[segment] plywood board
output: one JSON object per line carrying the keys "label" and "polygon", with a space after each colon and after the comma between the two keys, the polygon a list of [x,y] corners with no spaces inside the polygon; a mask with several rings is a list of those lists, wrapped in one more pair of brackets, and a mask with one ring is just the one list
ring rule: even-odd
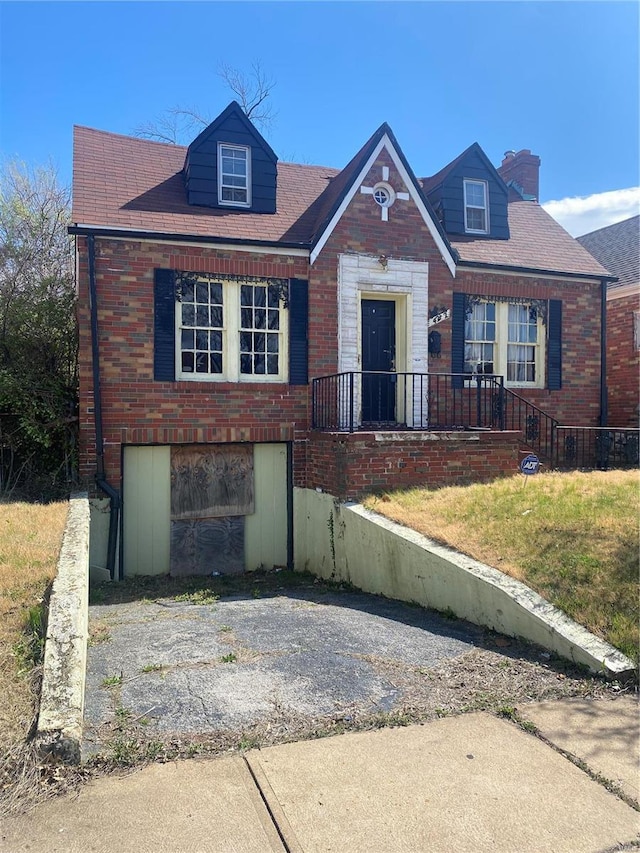
{"label": "plywood board", "polygon": [[253,457],[253,445],[239,444],[199,445],[175,446],[171,448],[171,520],[181,520],[247,515],[254,512]]}
{"label": "plywood board", "polygon": [[244,516],[238,516],[209,519],[171,520],[171,576],[226,574],[236,574],[244,571]]}

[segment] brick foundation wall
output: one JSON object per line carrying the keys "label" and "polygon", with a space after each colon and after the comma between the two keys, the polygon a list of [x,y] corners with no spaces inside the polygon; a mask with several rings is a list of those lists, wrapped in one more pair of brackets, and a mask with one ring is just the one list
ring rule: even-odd
{"label": "brick foundation wall", "polygon": [[608,424],[612,426],[627,427],[639,427],[638,411],[639,397],[640,353],[634,339],[634,312],[640,311],[640,285],[628,292],[628,288],[620,289],[624,295],[618,295],[616,287],[609,292],[607,304],[607,374],[608,396]]}
{"label": "brick foundation wall", "polygon": [[343,500],[357,499],[368,493],[417,486],[440,487],[487,480],[516,473],[522,454],[520,450],[520,432],[491,433],[453,432],[380,433],[366,432],[347,434],[312,432],[308,446],[308,487],[321,489]]}

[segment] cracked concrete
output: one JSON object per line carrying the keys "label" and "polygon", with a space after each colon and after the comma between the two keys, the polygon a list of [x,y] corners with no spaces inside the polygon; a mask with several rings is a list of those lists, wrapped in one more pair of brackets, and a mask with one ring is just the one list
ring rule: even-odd
{"label": "cracked concrete", "polygon": [[105,750],[117,724],[117,709],[130,720],[143,720],[145,738],[194,738],[221,732],[241,734],[257,726],[338,718],[348,722],[364,716],[430,708],[434,715],[449,712],[453,690],[457,710],[486,706],[487,701],[502,697],[507,701],[534,676],[543,678],[540,697],[560,688],[564,695],[587,689],[577,675],[575,682],[538,662],[549,654],[499,637],[491,641],[500,651],[486,649],[487,635],[482,628],[417,607],[362,593],[329,591],[310,587],[287,590],[281,595],[262,598],[231,597],[206,605],[164,600],[90,607],[90,620],[101,627],[96,644],[89,646],[83,751],[84,758]]}
{"label": "cracked concrete", "polygon": [[[467,623],[448,621],[434,613],[363,594],[324,593],[316,596],[294,590],[288,595],[262,599],[226,599],[207,606],[173,601],[144,602],[90,607],[90,619],[108,627],[108,639],[89,647],[87,677],[84,755],[100,750],[101,728],[113,721],[116,707],[126,708],[134,718],[142,715],[149,720],[145,728],[149,735],[202,734],[219,728],[240,730],[266,719],[279,708],[297,715],[333,714],[356,705],[377,713],[393,710],[400,693],[367,657],[372,656],[409,665],[433,664],[471,650],[483,632]],[[121,684],[106,686],[105,680],[121,676]]]}

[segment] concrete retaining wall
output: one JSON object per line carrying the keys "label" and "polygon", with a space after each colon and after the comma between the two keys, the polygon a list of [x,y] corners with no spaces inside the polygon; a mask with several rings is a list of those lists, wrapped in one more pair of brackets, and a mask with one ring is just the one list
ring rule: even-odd
{"label": "concrete retaining wall", "polygon": [[618,677],[633,671],[634,663],[610,645],[578,625],[522,583],[485,564],[437,544],[418,533],[403,527],[355,504],[342,504],[330,495],[306,489],[294,489],[294,562],[297,570],[307,570],[324,578],[347,581],[362,590],[444,611],[453,611],[457,616],[510,636],[522,637],[553,651],[559,655],[610,677]]}
{"label": "concrete retaining wall", "polygon": [[57,577],[54,582],[50,601],[44,660],[43,680],[36,739],[41,752],[54,755],[65,761],[76,762],[80,761],[88,635],[89,539],[89,502],[86,494],[72,495],[58,565]]}

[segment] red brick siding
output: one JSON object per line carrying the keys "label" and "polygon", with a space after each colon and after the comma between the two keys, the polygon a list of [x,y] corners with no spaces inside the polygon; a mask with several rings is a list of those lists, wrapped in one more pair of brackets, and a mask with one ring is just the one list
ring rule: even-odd
{"label": "red brick siding", "polygon": [[540,158],[527,149],[523,149],[511,157],[505,157],[497,171],[506,183],[513,179],[519,185],[526,194],[533,195],[537,200],[539,196],[539,178]]}
{"label": "red brick siding", "polygon": [[[429,262],[429,286],[441,281],[443,287],[452,281],[451,274],[413,201],[396,200],[389,210],[388,222],[382,221],[380,208],[371,195],[361,194],[358,190],[339,221],[310,271],[310,315],[312,322],[310,329],[310,375],[315,377],[336,373],[338,364],[337,338],[338,334],[337,280],[338,256],[343,253],[358,253],[376,256],[384,254],[390,257]],[[389,166],[389,183],[398,192],[408,191],[387,152],[382,153],[362,183],[366,186],[372,186],[382,178],[382,166]]]}
{"label": "red brick siding", "polygon": [[[600,284],[576,281],[458,270],[456,277],[443,284],[442,278],[430,279],[429,305],[442,305],[451,308],[453,291],[473,294],[540,299],[560,299],[562,303],[562,389],[558,391],[528,388],[513,388],[514,392],[532,402],[561,423],[585,426],[598,426],[600,408]],[[442,358],[430,360],[430,372],[451,372],[451,321],[447,320],[436,326],[442,337]]]}
{"label": "red brick siding", "polygon": [[[97,302],[99,309],[101,376],[106,475],[115,485],[120,479],[121,444],[248,441],[255,442],[305,440],[308,421],[308,388],[283,384],[187,382],[156,382],[153,378],[153,281],[155,268],[276,277],[307,277],[307,259],[245,253],[193,247],[172,248],[158,244],[100,239],[96,241]],[[95,443],[86,243],[79,237],[80,371],[80,438],[81,474],[88,483],[95,472]],[[303,466],[297,485],[304,485]]]}
{"label": "red brick siding", "polygon": [[520,433],[457,433],[404,434],[401,440],[392,442],[376,439],[376,433],[343,434],[312,432],[308,448],[308,488],[320,488],[342,499],[357,499],[370,492],[425,485],[435,487],[464,484],[516,473],[522,455],[520,451]]}
{"label": "red brick siding", "polygon": [[615,298],[615,289],[607,301],[607,353],[608,425],[624,427],[637,427],[639,423],[638,414],[640,353],[634,340],[634,312],[640,311],[640,287],[633,293]]}
{"label": "red brick siding", "polygon": [[[357,192],[311,269],[306,258],[201,247],[96,238],[96,263],[106,475],[117,486],[121,476],[121,446],[128,443],[247,442],[293,441],[294,484],[324,486],[317,447],[313,451],[305,444],[309,435],[311,385],[290,387],[284,384],[196,382],[157,382],[153,380],[153,279],[155,267],[199,272],[309,279],[309,378],[335,373],[338,365],[337,269],[339,253],[354,252],[429,262],[429,307],[451,308],[453,291],[563,300],[563,391],[529,390],[519,392],[564,423],[596,425],[599,411],[599,290],[596,284],[458,270],[454,280],[413,201],[396,200],[386,223],[372,197]],[[86,240],[78,237],[79,263],[80,375],[80,433],[81,473],[88,483],[95,473],[95,446]],[[424,473],[415,462],[387,470],[379,459],[380,446],[374,443],[340,473],[342,492],[389,486],[394,482],[409,484]],[[467,470],[488,477],[488,468],[505,472],[512,464],[509,438],[503,448],[498,437],[492,451],[497,461],[482,462],[484,450],[476,458],[462,439],[446,444],[446,459],[431,450],[429,476],[449,482],[466,475],[458,455],[472,454]],[[430,370],[450,372],[451,320],[438,324],[442,339],[442,359],[431,359]],[[389,182],[398,191],[406,190],[389,157],[383,153],[363,183],[370,186],[380,179],[383,164],[390,168]],[[415,452],[424,453],[422,442]],[[346,437],[348,447],[356,440]]]}

